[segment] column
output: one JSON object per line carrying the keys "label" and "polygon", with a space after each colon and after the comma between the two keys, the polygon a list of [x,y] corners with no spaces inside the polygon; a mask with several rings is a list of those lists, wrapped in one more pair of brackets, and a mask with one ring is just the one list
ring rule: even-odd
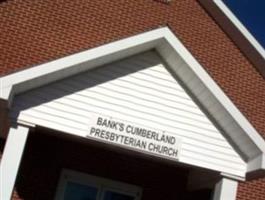
{"label": "column", "polygon": [[214,191],[214,195],[213,200],[236,200],[236,198],[238,182],[234,180],[226,178],[223,177],[220,181],[216,183]]}
{"label": "column", "polygon": [[8,136],[6,142],[1,162],[0,163],[0,199],[3,200],[10,200],[13,190],[21,160],[25,145],[29,130],[28,128],[22,126],[18,126],[15,128],[10,128]]}

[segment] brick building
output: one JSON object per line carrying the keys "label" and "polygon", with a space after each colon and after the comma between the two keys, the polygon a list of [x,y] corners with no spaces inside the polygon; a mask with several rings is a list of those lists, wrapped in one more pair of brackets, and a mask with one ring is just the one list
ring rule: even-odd
{"label": "brick building", "polygon": [[0,88],[0,134],[1,138],[0,200],[45,200],[49,199],[64,200],[98,199],[115,200],[174,200],[207,199],[220,200],[265,200],[264,160],[265,146],[265,68],[264,51],[242,27],[221,1],[201,0],[134,0],[106,0],[88,1],[52,0],[36,1],[24,0],[8,0],[0,2]]}

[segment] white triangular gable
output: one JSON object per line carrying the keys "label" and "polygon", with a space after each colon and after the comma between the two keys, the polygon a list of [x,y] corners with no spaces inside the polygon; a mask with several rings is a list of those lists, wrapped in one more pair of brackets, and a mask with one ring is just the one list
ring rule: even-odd
{"label": "white triangular gable", "polygon": [[[89,138],[89,132],[95,124],[94,120],[98,117],[114,120],[125,124],[129,124],[134,127],[139,127],[175,136],[180,142],[179,153],[178,158],[168,156],[168,158],[176,161],[194,166],[202,167],[229,174],[244,176],[247,165],[220,132],[200,109],[182,87],[169,72],[166,65],[155,51],[149,51],[84,73],[33,90],[22,94],[15,97],[11,112],[11,117],[17,121],[54,129],[59,131],[92,139],[101,139],[95,137]],[[132,148],[128,145],[121,145],[128,148],[141,151],[140,148]]]}
{"label": "white triangular gable", "polygon": [[[207,73],[204,69],[171,31],[166,27],[164,27],[107,44],[99,47],[75,54],[47,63],[34,67],[0,78],[0,98],[6,100],[9,105],[10,109],[13,109],[12,99],[17,95],[32,89],[81,73],[106,64],[126,58],[150,50],[156,50],[159,55],[167,65],[168,69],[174,77],[197,104],[220,131],[220,132],[240,155],[247,165],[246,173],[250,175],[255,175],[255,173],[265,169],[265,143],[263,139],[251,124],[224,93],[221,89]],[[226,170],[223,174],[235,176],[242,176],[247,175],[240,172]],[[189,158],[195,165],[196,159]]]}

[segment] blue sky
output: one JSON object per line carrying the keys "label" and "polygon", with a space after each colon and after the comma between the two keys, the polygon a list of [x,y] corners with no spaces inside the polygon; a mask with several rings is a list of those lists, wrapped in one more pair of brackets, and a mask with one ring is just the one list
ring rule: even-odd
{"label": "blue sky", "polygon": [[259,42],[263,47],[265,50],[265,0],[222,0],[238,18],[245,26],[250,32]]}

